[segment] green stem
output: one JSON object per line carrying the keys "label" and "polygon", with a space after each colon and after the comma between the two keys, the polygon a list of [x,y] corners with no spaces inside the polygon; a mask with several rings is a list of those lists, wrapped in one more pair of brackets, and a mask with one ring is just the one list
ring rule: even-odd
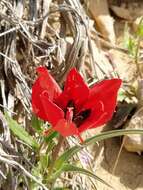
{"label": "green stem", "polygon": [[49,175],[50,177],[53,171],[55,162],[57,158],[61,148],[64,142],[65,138],[64,137],[60,135],[59,138],[58,143],[55,147],[52,154],[52,162],[49,169]]}

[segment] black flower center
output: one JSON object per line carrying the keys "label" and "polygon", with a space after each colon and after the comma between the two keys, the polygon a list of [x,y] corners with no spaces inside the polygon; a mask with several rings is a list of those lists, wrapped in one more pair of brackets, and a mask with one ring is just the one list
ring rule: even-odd
{"label": "black flower center", "polygon": [[83,111],[82,111],[75,116],[73,120],[76,124],[77,127],[79,128],[82,123],[89,117],[91,113],[91,109],[87,109]]}

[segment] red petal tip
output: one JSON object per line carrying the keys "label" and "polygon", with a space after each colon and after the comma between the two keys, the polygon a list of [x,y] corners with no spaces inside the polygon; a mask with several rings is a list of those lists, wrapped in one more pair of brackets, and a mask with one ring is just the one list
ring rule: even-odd
{"label": "red petal tip", "polygon": [[122,80],[118,78],[114,78],[109,80],[115,81],[118,85],[119,83],[119,87],[121,85],[122,81]]}
{"label": "red petal tip", "polygon": [[43,74],[48,72],[47,68],[43,66],[40,66],[36,68],[36,70],[38,73],[39,74]]}

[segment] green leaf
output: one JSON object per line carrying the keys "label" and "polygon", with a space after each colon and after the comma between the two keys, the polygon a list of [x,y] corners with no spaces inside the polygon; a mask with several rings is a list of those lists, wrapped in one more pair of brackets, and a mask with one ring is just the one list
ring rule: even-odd
{"label": "green leaf", "polygon": [[128,24],[126,22],[124,30],[124,34],[123,45],[125,49],[128,49],[130,55],[134,56],[135,55],[136,47],[136,40],[133,36],[132,37],[130,33]]}
{"label": "green leaf", "polygon": [[47,154],[54,149],[54,148],[56,144],[52,139],[48,144],[48,147],[46,151]]}
{"label": "green leaf", "polygon": [[45,155],[41,155],[40,158],[39,164],[39,168],[42,174],[43,173],[45,172],[45,169],[46,171],[49,163],[49,159],[48,155],[44,154]]}
{"label": "green leaf", "polygon": [[118,93],[118,101],[122,102],[122,101],[126,99],[127,95],[125,90],[122,88],[121,87]]}
{"label": "green leaf", "polygon": [[102,133],[87,139],[83,144],[83,147],[86,147],[91,144],[96,142],[100,142],[99,141],[111,138],[125,135],[132,134],[132,135],[135,134],[142,134],[143,136],[143,130],[139,129],[132,129],[128,130],[124,129],[119,129],[121,130],[115,130],[104,132],[102,132]]}
{"label": "green leaf", "polygon": [[84,148],[93,143],[98,142],[102,140],[108,139],[114,137],[123,136],[121,135],[136,134],[143,134],[143,130],[139,129],[125,130],[127,129],[121,129],[119,130],[115,130],[104,132],[103,132],[100,134],[94,136],[85,140],[83,144],[80,145],[82,146],[79,146],[77,145],[69,149],[62,154],[55,162],[54,166],[56,170],[59,170],[63,165],[65,163],[75,154]]}
{"label": "green leaf", "polygon": [[138,35],[141,37],[143,37],[143,17],[142,17],[139,24],[137,32],[137,36]]}
{"label": "green leaf", "polygon": [[94,178],[94,179],[99,181],[105,185],[106,185],[111,188],[114,188],[111,186],[106,182],[102,179],[100,178],[90,171],[83,168],[81,168],[71,164],[64,164],[61,169],[57,171],[53,176],[52,174],[52,180],[55,179],[56,179],[60,176],[62,172],[75,172],[86,175],[90,177]]}
{"label": "green leaf", "polygon": [[129,49],[129,54],[133,56],[135,55],[136,49],[136,42],[134,38],[130,36],[128,40],[127,47],[128,51]]}
{"label": "green leaf", "polygon": [[33,167],[32,172],[32,174],[42,181],[43,179],[43,177],[47,171],[49,159],[48,155],[44,154],[40,155],[40,158],[35,167]]}
{"label": "green leaf", "polygon": [[51,132],[48,136],[44,137],[44,138],[46,142],[47,143],[51,142],[53,139],[54,138],[58,136],[60,134],[58,132],[55,131]]}
{"label": "green leaf", "polygon": [[28,134],[28,132],[14,120],[10,117],[9,118],[8,114],[5,114],[5,117],[8,123],[9,127],[14,134],[15,135],[21,140],[23,141],[30,146],[37,149],[39,147],[38,143],[34,140],[32,136]]}
{"label": "green leaf", "polygon": [[39,119],[39,118],[34,115],[32,117],[31,124],[32,122],[32,126],[37,132],[41,132],[42,130],[41,126],[43,125],[43,121]]}
{"label": "green leaf", "polygon": [[64,152],[55,162],[54,167],[57,169],[55,170],[59,170],[65,162],[67,162],[71,157],[82,149],[82,146],[75,146],[71,148]]}

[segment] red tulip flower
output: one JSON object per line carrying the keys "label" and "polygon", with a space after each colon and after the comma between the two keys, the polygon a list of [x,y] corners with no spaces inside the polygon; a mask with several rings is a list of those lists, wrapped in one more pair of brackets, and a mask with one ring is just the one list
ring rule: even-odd
{"label": "red tulip flower", "polygon": [[78,135],[82,132],[88,129],[95,128],[102,125],[106,123],[111,119],[115,109],[116,105],[117,93],[119,88],[121,84],[121,79],[116,79],[104,80],[100,82],[95,84],[92,88],[89,88],[75,68],[71,69],[67,76],[63,92],[61,89],[45,67],[38,67],[37,71],[39,75],[32,88],[32,102],[33,112],[40,118],[50,123],[55,131],[59,132],[61,135],[65,137],[73,135]]}

